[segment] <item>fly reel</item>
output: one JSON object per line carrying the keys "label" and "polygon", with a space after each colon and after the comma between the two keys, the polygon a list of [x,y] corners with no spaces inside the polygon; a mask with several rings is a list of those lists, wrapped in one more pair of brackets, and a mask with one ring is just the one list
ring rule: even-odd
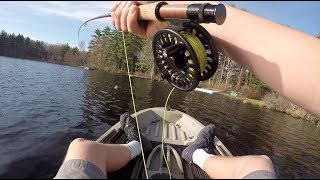
{"label": "fly reel", "polygon": [[195,23],[178,21],[175,25],[171,25],[164,29],[159,30],[155,35],[152,44],[155,61],[161,73],[162,78],[166,79],[173,86],[183,91],[191,91],[197,87],[200,81],[208,80],[216,72],[218,64],[218,52],[211,36],[203,27]]}

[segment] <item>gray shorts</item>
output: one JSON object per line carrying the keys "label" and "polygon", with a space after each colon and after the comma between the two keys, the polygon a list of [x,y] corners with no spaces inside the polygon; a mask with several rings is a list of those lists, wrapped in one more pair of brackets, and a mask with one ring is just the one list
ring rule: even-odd
{"label": "gray shorts", "polygon": [[58,172],[54,178],[55,179],[107,179],[107,177],[103,172],[102,170],[92,163],[84,160],[76,159],[72,159],[64,162],[63,163],[59,169]]}
{"label": "gray shorts", "polygon": [[[75,159],[71,159],[73,160],[68,160],[63,163],[60,168],[54,179],[107,179],[107,176],[95,165],[87,161],[83,160]],[[243,179],[276,179],[276,177],[275,173],[268,171],[263,170],[259,170],[251,173],[245,176]]]}

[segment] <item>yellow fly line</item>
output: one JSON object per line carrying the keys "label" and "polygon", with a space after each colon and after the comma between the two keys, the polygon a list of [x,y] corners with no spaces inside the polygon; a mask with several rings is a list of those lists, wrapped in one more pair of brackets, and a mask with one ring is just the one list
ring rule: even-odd
{"label": "yellow fly line", "polygon": [[[207,57],[206,50],[204,46],[201,42],[194,34],[185,32],[180,33],[185,37],[192,47],[196,55],[200,70],[200,72],[203,72],[206,66],[207,60],[206,62]],[[125,54],[128,75],[131,94],[135,117],[138,133],[142,155],[145,172],[147,179],[149,178],[148,175],[146,165],[141,137],[140,133],[139,124],[136,113],[136,109],[133,92],[129,67],[128,59],[125,40],[125,36],[123,31],[122,30],[122,35]],[[172,88],[172,89],[168,95],[165,103],[163,115],[162,132],[162,151],[163,157],[165,161],[170,179],[172,179],[170,168],[167,159],[165,155],[164,146],[164,135],[165,123],[166,111],[167,105],[171,95],[175,88]]]}
{"label": "yellow fly line", "polygon": [[[133,106],[135,114],[135,118],[137,127],[140,144],[140,146],[142,154],[143,161],[145,172],[147,179],[149,178],[148,175],[146,165],[143,148],[140,132],[138,119],[137,119],[135,102],[134,99],[133,90],[132,86],[130,73],[128,59],[126,47],[125,38],[124,32],[122,30],[122,35],[124,48],[126,61],[127,66],[127,70],[129,82],[131,94]],[[165,119],[165,115],[167,104],[171,94],[175,88],[173,88],[170,92],[166,100],[165,106],[164,109],[163,123],[162,142],[162,149],[164,160],[165,160],[168,171],[171,180],[171,173],[167,160],[165,156],[164,149],[164,133]]]}
{"label": "yellow fly line", "polygon": [[181,33],[189,43],[194,51],[196,55],[200,70],[200,73],[203,72],[206,66],[207,62],[207,55],[206,50],[204,46],[197,36],[193,35],[195,34],[185,32],[181,32]]}
{"label": "yellow fly line", "polygon": [[170,176],[170,179],[172,179],[171,174],[170,168],[168,164],[168,162],[165,155],[164,148],[164,134],[165,124],[165,120],[166,114],[167,104],[171,95],[175,88],[174,86],[167,97],[164,108],[163,116],[163,120],[162,135],[162,153],[167,167],[169,176]]}
{"label": "yellow fly line", "polygon": [[146,165],[144,154],[143,147],[140,134],[140,130],[138,121],[136,113],[136,110],[134,98],[132,85],[131,80],[129,66],[127,53],[125,40],[125,36],[123,31],[122,30],[122,35],[124,48],[126,61],[127,66],[127,70],[128,74],[130,88],[132,100],[134,110],[135,114],[135,118],[137,127],[138,134],[140,145],[141,150],[142,154],[143,162],[146,176],[147,180],[149,178],[148,175]]}

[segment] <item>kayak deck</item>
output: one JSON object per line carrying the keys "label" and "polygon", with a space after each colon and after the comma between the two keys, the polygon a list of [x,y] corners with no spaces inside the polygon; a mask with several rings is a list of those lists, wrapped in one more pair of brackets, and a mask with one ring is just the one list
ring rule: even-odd
{"label": "kayak deck", "polygon": [[[166,119],[164,129],[164,138],[165,142],[168,146],[165,147],[165,153],[169,162],[171,173],[175,178],[196,179],[209,179],[208,175],[200,168],[192,163],[187,162],[181,158],[181,154],[184,149],[195,140],[199,132],[204,126],[199,122],[190,116],[182,112],[175,110],[166,110]],[[159,170],[166,173],[167,169],[162,157],[161,145],[163,116],[163,107],[151,108],[137,112],[138,120],[141,134],[152,142],[154,150],[148,153],[145,153],[145,157],[149,178]],[[108,173],[108,178],[115,178],[138,179],[145,178],[144,166],[142,157],[141,155],[131,160],[124,168],[112,173]],[[122,144],[126,143],[127,139],[125,134],[120,127],[120,123],[117,123],[98,139],[96,141],[101,143]],[[215,154],[223,156],[233,156],[217,137],[215,137]],[[134,117],[134,114],[130,115]],[[154,161],[153,163],[149,161]]]}
{"label": "kayak deck", "polygon": [[[132,160],[123,168],[115,172],[109,173],[108,174],[108,178],[113,179],[123,179],[121,178],[128,179],[140,179],[144,178],[144,169],[142,156],[140,155]],[[210,179],[206,173],[200,168],[196,165],[188,163],[182,159],[182,163],[184,171],[184,178],[187,179]],[[126,143],[127,140],[123,130],[119,130],[118,132],[114,131],[113,132],[111,136],[101,143],[123,144]],[[175,148],[179,154],[180,156],[183,150],[184,150],[185,146],[177,145],[170,145]],[[158,143],[152,142],[153,146],[154,147],[161,144],[162,143]],[[145,153],[145,157],[147,158],[148,157],[150,153]],[[166,166],[163,167],[166,168]]]}

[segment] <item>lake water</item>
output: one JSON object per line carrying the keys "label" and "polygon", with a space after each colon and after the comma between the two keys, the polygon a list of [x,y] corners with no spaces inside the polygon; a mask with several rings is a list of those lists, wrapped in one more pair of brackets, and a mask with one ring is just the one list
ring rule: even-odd
{"label": "lake water", "polygon": [[[0,56],[0,172],[0,178],[53,178],[61,164],[69,144],[74,139],[78,137],[95,140],[119,120],[119,116],[127,110],[133,111],[132,105],[128,77],[124,75],[111,74],[103,71],[94,71],[78,68],[40,62],[10,58]],[[220,95],[211,95],[195,91],[187,93],[175,90],[170,98],[169,106],[193,116],[205,125],[212,123],[217,126],[217,135],[221,140],[234,155],[264,154],[269,156],[273,162],[278,178],[320,178],[320,131],[314,125],[281,113],[260,109]],[[146,108],[164,106],[165,100],[172,87],[168,83],[151,81],[145,79],[133,78],[132,80],[137,108],[139,110]],[[117,85],[117,90],[113,87]]]}

